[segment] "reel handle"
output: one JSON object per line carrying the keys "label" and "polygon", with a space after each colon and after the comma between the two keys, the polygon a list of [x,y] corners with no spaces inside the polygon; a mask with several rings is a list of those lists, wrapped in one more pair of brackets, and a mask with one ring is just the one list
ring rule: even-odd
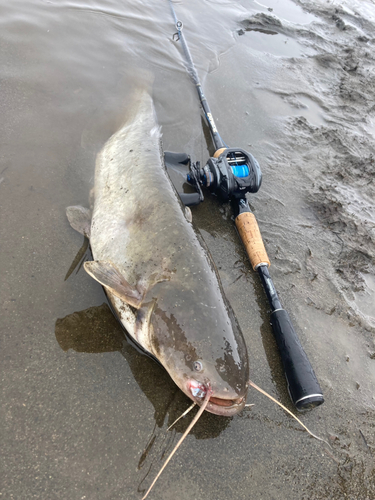
{"label": "reel handle", "polygon": [[202,201],[201,198],[200,194],[198,192],[194,193],[181,193],[179,192],[178,194],[182,202],[185,206],[192,206],[197,205]]}

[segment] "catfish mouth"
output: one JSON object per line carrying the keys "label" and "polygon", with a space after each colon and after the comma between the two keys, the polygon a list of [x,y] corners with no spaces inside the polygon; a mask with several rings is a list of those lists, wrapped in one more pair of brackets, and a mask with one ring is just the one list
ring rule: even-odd
{"label": "catfish mouth", "polygon": [[206,410],[207,411],[214,414],[224,416],[230,416],[234,415],[239,412],[244,408],[245,404],[245,397],[241,397],[236,399],[229,399],[219,398],[212,395],[209,400]]}
{"label": "catfish mouth", "polygon": [[230,407],[236,404],[236,400],[230,399],[225,399],[213,397],[212,396],[209,400],[209,402],[215,405],[227,407]]}

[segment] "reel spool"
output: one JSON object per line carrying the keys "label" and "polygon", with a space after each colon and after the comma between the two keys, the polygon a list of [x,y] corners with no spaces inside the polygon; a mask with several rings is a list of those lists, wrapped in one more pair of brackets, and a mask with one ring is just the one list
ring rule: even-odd
{"label": "reel spool", "polygon": [[232,199],[243,199],[246,193],[256,193],[261,186],[262,178],[260,167],[256,159],[251,154],[240,148],[224,148],[217,151],[214,156],[210,158],[204,168],[200,168],[200,162],[190,165],[190,171],[187,177],[187,182],[195,187],[199,196],[195,196],[194,202],[191,203],[192,200],[184,200],[184,195],[181,200],[188,205],[194,205],[203,200],[203,195],[201,190],[201,186],[208,188],[213,194],[217,195],[222,202],[226,202]]}

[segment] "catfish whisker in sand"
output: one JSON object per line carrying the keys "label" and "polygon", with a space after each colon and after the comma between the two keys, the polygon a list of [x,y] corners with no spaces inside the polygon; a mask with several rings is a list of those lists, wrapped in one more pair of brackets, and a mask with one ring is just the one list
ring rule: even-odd
{"label": "catfish whisker in sand", "polygon": [[316,439],[325,443],[330,449],[331,447],[328,442],[312,433],[302,422],[302,421],[295,416],[292,412],[278,401],[251,381],[249,381],[249,385],[251,386],[266,396],[278,405],[294,418],[310,435]]}
{"label": "catfish whisker in sand", "polygon": [[207,406],[210,398],[212,394],[212,390],[208,388],[206,394],[205,398],[199,410],[194,418],[168,457],[147,491],[142,500],[145,500],[148,495],[158,479],[165,468],[173,456],[184,440],[203,413]]}
{"label": "catfish whisker in sand", "polygon": [[168,432],[178,421],[189,413],[193,408],[196,404],[195,402],[176,419],[167,429]]}

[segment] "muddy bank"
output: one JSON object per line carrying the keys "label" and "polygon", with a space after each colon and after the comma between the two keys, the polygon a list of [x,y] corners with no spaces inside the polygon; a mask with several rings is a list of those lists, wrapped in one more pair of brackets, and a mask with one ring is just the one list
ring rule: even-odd
{"label": "muddy bank", "polygon": [[[286,119],[284,125],[287,138],[283,146],[283,155],[289,156],[288,161],[295,164],[305,179],[302,189],[309,191],[305,197],[325,231],[326,248],[330,247],[332,257],[329,261],[329,279],[350,307],[345,312],[369,330],[374,331],[374,310],[375,298],[372,278],[375,268],[375,210],[373,201],[375,196],[374,177],[375,170],[374,147],[375,92],[374,53],[374,22],[355,11],[343,7],[309,2],[298,2],[306,11],[315,15],[316,19],[306,27],[299,27],[270,13],[257,13],[241,21],[238,35],[245,35],[247,31],[258,30],[263,33],[282,34],[307,46],[316,52],[313,56],[289,59],[288,68],[299,81],[299,88],[294,90],[272,86],[268,87],[293,108],[302,111],[299,117]],[[302,100],[306,97],[317,106],[323,121],[317,126],[303,112],[309,105]],[[322,266],[314,277],[327,273],[327,266]],[[325,309],[332,311],[334,304],[326,304]]]}
{"label": "muddy bank", "polygon": [[[2,437],[1,492],[4,498],[73,499],[139,499],[194,415],[183,418],[173,430],[166,429],[190,405],[159,366],[132,349],[109,313],[102,290],[81,268],[72,272],[71,264],[89,257],[81,237],[71,229],[64,213],[67,205],[86,205],[93,181],[95,156],[128,113],[136,77],[146,69],[154,76],[153,95],[166,150],[189,152],[193,159],[205,162],[211,149],[194,89],[185,68],[182,50],[171,38],[175,30],[167,3],[144,1],[48,2],[0,0],[2,101],[0,172],[1,292],[1,321]],[[324,405],[300,417],[306,425],[331,443],[331,448],[307,436],[289,417],[251,390],[247,402],[256,404],[230,420],[208,415],[202,419],[167,468],[151,496],[156,500],[282,498],[314,500],[352,498],[366,500],[374,497],[374,388],[375,384],[374,305],[374,55],[374,5],[363,0],[349,4],[326,2],[192,0],[175,4],[221,135],[228,144],[248,149],[259,160],[264,176],[260,192],[248,198],[257,218],[269,253],[272,278],[318,377],[326,399]],[[193,219],[209,247],[221,276],[224,289],[243,331],[248,349],[252,380],[291,408],[286,384],[269,321],[269,311],[261,285],[251,269],[233,224],[231,208],[208,196],[202,205],[193,209]]]}

